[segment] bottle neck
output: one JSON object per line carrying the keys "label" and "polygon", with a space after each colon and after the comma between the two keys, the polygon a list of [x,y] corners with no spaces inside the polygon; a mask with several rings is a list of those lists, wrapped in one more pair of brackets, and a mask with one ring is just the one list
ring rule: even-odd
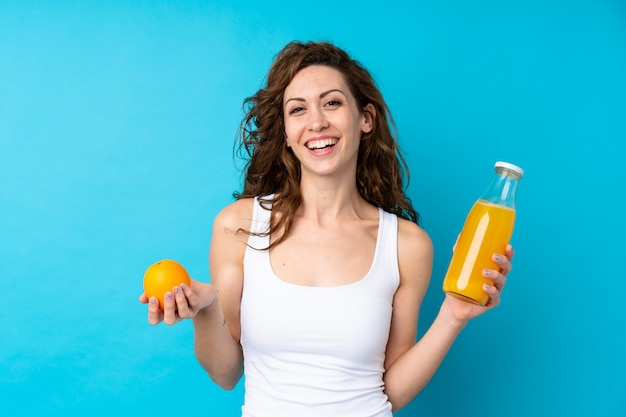
{"label": "bottle neck", "polygon": [[516,172],[511,171],[504,169],[498,169],[494,175],[489,185],[482,195],[481,199],[491,203],[515,209],[515,202],[517,187],[520,177]]}

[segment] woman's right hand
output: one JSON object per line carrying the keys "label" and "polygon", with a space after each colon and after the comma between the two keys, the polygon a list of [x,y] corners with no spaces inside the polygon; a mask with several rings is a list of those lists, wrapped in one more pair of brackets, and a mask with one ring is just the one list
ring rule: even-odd
{"label": "woman's right hand", "polygon": [[190,286],[184,284],[174,287],[171,292],[166,293],[165,298],[164,305],[162,309],[156,296],[148,299],[144,292],[139,296],[139,303],[148,304],[148,320],[150,324],[155,325],[163,321],[170,326],[184,319],[192,319],[199,311],[213,303],[217,295],[214,285],[209,283],[205,283],[192,279]]}

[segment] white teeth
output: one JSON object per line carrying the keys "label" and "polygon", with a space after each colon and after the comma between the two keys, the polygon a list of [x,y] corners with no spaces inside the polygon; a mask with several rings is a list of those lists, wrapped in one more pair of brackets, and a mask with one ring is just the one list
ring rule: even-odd
{"label": "white teeth", "polygon": [[334,138],[328,138],[330,139],[325,139],[316,141],[308,142],[306,146],[310,149],[312,150],[317,149],[321,149],[326,147],[335,145],[338,141]]}

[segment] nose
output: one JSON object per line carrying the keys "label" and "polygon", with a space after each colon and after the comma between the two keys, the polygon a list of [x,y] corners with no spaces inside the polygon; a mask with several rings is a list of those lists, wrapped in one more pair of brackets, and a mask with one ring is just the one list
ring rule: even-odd
{"label": "nose", "polygon": [[316,107],[309,111],[309,115],[308,126],[309,130],[318,132],[329,126],[329,123],[323,111]]}

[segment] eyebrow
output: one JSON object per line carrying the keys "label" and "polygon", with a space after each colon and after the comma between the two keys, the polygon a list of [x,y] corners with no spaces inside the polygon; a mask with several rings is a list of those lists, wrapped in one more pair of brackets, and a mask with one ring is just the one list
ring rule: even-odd
{"label": "eyebrow", "polygon": [[[333,92],[338,92],[345,96],[346,96],[344,92],[342,90],[338,89],[331,89],[320,93],[319,98],[323,98],[329,94]],[[287,100],[284,105],[286,106],[290,101],[307,101],[303,98],[295,97]]]}

